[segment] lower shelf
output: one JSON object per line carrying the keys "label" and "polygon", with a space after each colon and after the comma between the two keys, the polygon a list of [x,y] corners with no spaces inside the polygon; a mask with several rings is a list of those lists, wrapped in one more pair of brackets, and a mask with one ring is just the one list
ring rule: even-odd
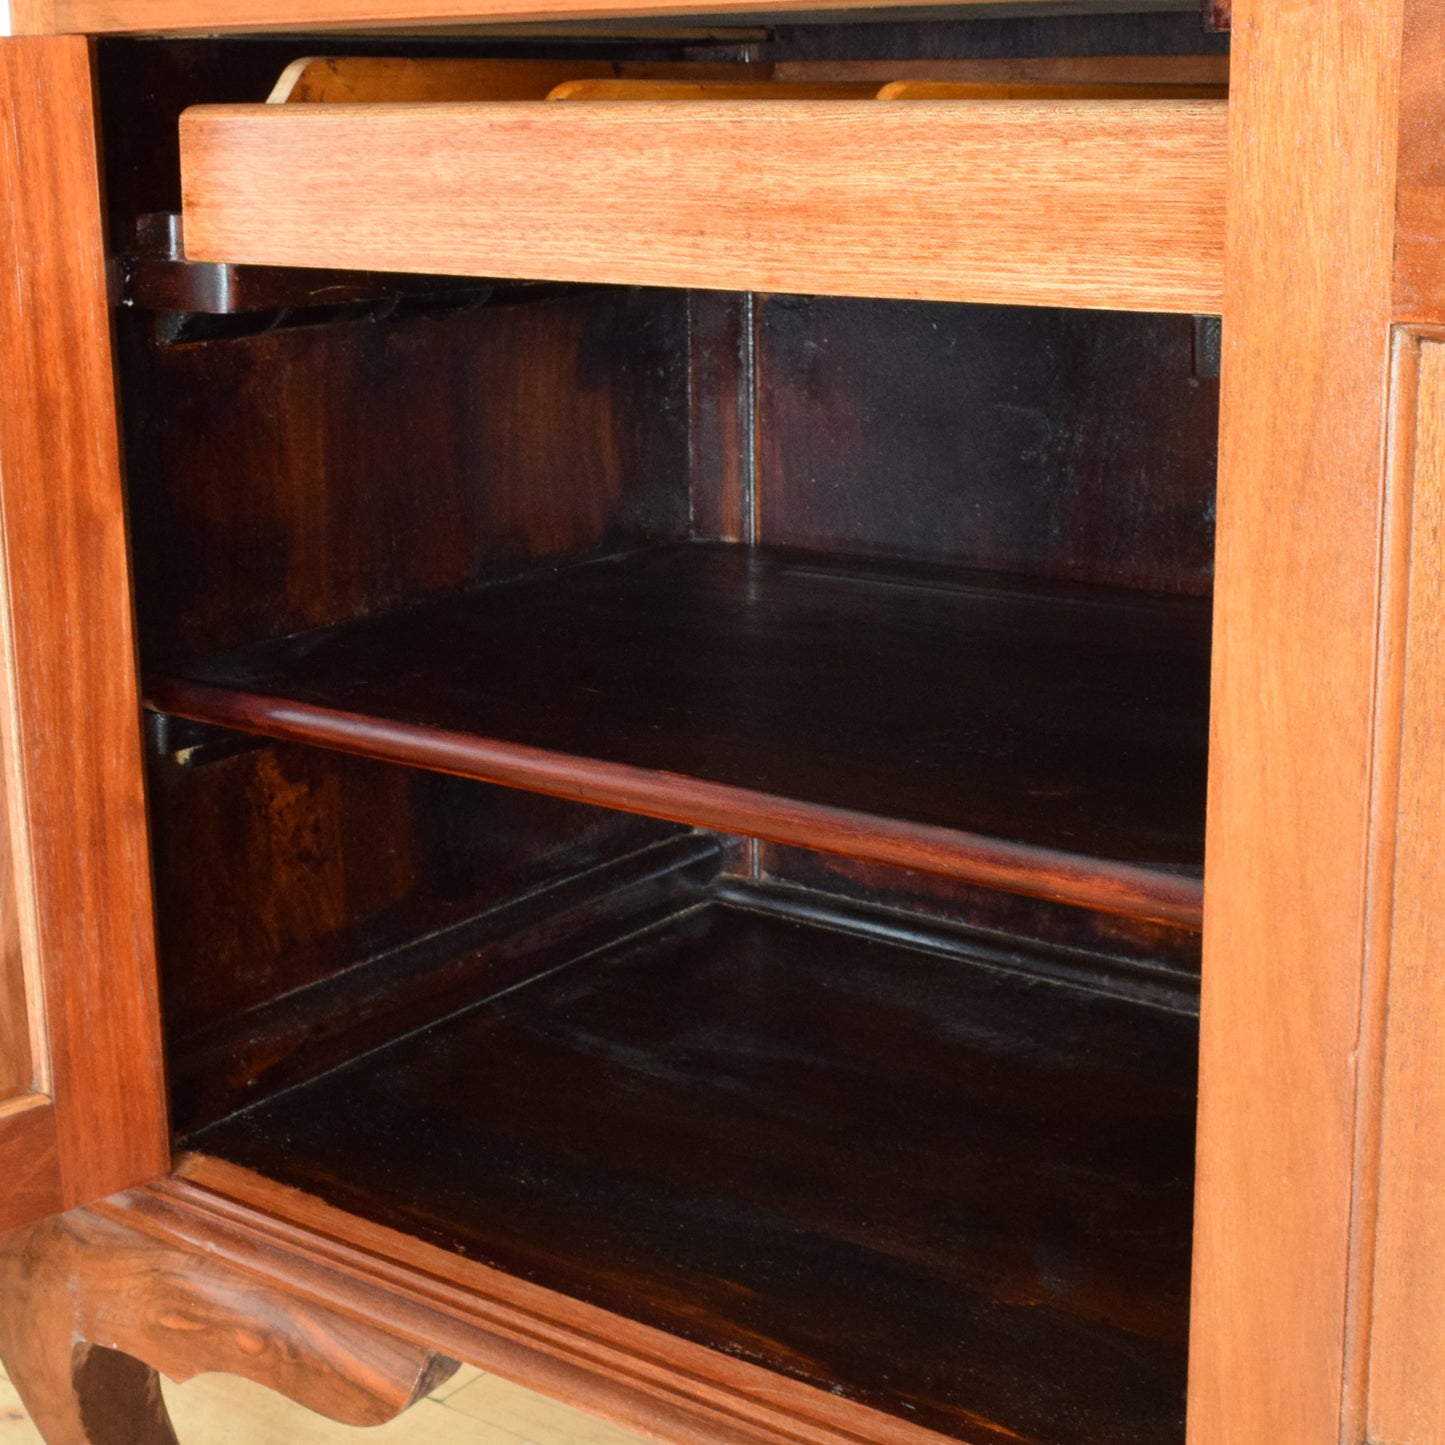
{"label": "lower shelf", "polygon": [[515,1275],[967,1441],[1102,1445],[1182,1440],[1188,1312],[1196,1026],[1191,1015],[899,943],[874,932],[799,921],[738,888],[206,1129],[185,1144]]}

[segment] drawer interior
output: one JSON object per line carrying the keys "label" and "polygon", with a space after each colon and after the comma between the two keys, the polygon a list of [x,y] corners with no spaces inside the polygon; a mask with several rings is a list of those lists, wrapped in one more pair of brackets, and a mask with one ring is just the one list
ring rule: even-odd
{"label": "drawer interior", "polygon": [[335,254],[311,268],[193,255],[182,225],[177,117],[192,105],[260,104],[285,69],[316,54],[626,66],[1013,66],[1036,77],[1092,54],[1217,76],[1226,54],[1186,15],[793,25],[689,35],[404,41],[107,42],[101,49],[109,206],[119,254],[116,322],[140,652],[148,705],[149,799],[172,1112],[178,1151],[198,1151],[465,1258],[814,1386],[857,1410],[849,1429],[881,1441],[898,1420],[968,1442],[1178,1442],[1184,1427],[1220,330],[1209,315],[674,285],[406,270],[396,260]]}

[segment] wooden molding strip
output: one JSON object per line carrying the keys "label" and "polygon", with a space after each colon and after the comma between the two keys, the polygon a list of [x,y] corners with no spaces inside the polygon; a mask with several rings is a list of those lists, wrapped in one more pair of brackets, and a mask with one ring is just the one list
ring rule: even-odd
{"label": "wooden molding strip", "polygon": [[748,836],[968,880],[999,889],[1145,919],[1200,928],[1203,914],[1203,879],[1135,863],[1107,859],[798,800],[627,764],[572,756],[493,738],[357,714],[316,704],[168,678],[150,687],[149,704],[176,716],[376,759]]}
{"label": "wooden molding strip", "polygon": [[639,102],[627,105],[512,102],[423,106],[201,106],[184,113],[180,124],[187,255],[194,260],[841,295],[1213,313],[1222,309],[1227,110],[1225,101],[939,101],[898,106],[846,101]]}
{"label": "wooden molding strip", "polygon": [[[530,1283],[368,1222],[223,1161],[197,1155],[181,1159],[176,1177],[103,1203],[94,1213],[265,1279],[292,1295],[377,1326],[638,1431],[688,1445],[940,1445],[941,1437],[926,1429]],[[1005,1437],[983,1421],[979,1441],[1006,1445]]]}
{"label": "wooden molding strip", "polygon": [[[0,139],[0,201],[9,216],[0,248],[0,501],[5,583],[13,600],[6,644],[15,697],[12,746],[19,758],[29,849],[54,1114],[45,1149],[59,1172],[46,1206],[37,1174],[13,1181],[39,1214],[81,1203],[161,1173],[168,1157],[139,704],[107,287],[104,223],[96,142],[95,81],[88,42],[72,39],[6,41],[0,48],[0,102],[9,120]],[[11,1120],[0,1134],[0,1163],[9,1169]]]}
{"label": "wooden molding strip", "polygon": [[[663,62],[396,57],[304,56],[285,67],[267,103],[438,103],[556,98],[557,87],[574,87],[565,98],[609,98],[606,87],[643,82],[630,98],[647,98],[647,85],[659,82],[746,83],[758,98],[800,98],[787,87],[822,87],[810,98],[841,98],[877,93],[880,87],[951,86],[955,92],[928,96],[935,99],[1224,98],[1227,93],[1227,56],[1148,56],[876,62],[792,62],[785,64],[730,62]],[[580,83],[606,82],[595,97]],[[911,91],[908,98],[926,98]]]}

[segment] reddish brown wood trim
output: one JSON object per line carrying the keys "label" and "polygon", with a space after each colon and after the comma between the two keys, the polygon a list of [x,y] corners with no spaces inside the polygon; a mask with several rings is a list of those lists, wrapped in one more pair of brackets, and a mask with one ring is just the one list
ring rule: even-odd
{"label": "reddish brown wood trim", "polygon": [[0,1245],[0,1285],[7,1307],[0,1315],[0,1355],[31,1416],[48,1440],[103,1445],[175,1445],[155,1372],[180,1382],[208,1370],[238,1374],[277,1391],[328,1417],[357,1427],[386,1423],[449,1376],[457,1366],[425,1345],[394,1337],[368,1321],[349,1318],[282,1292],[216,1258],[130,1228],[123,1219],[80,1209],[8,1236]]}
{"label": "reddish brown wood trim", "polygon": [[[932,102],[925,108],[900,102],[720,100],[681,108],[668,100],[608,106],[505,102],[426,106],[196,105],[180,117],[186,248],[191,260],[529,277],[535,279],[1154,311],[1215,312],[1221,303],[1227,120],[1223,100]],[[1069,215],[1069,244],[1059,245],[1058,216]],[[426,170],[412,164],[419,147],[436,157]],[[520,179],[545,170],[546,188]],[[735,184],[718,188],[715,177],[731,171]]]}
{"label": "reddish brown wood trim", "polygon": [[1365,1096],[1359,1095],[1372,844],[1379,821],[1375,743],[1391,353],[1390,319],[1401,4],[1319,0],[1307,6],[1236,0],[1230,103],[1231,135],[1209,808],[1189,1429],[1192,1445],[1272,1445],[1357,1439],[1344,1429],[1354,1213],[1352,1179]]}
{"label": "reddish brown wood trim", "polygon": [[58,1208],[60,1183],[55,1110],[51,1101],[43,1095],[32,1095],[28,1099],[12,1102],[0,1117],[0,1179],[5,1180],[0,1192],[0,1232],[31,1223]]}
{"label": "reddish brown wood trim", "polygon": [[671,820],[969,880],[1005,890],[1153,920],[1201,926],[1203,881],[1126,862],[1094,859],[1046,848],[794,800],[668,773],[552,752],[498,740],[375,718],[299,702],[168,679],[151,687],[152,705],[174,715],[288,741],[315,744],[359,755]]}
{"label": "reddish brown wood trim", "polygon": [[429,1342],[435,1349],[644,1433],[689,1445],[940,1445],[941,1437],[914,1425],[541,1288],[352,1216],[218,1160],[192,1155],[180,1162],[176,1177],[103,1203],[95,1212],[172,1244],[197,1250],[343,1315],[368,1319],[400,1337]]}
{"label": "reddish brown wood trim", "polygon": [[1439,81],[1445,70],[1445,14],[1435,0],[1405,0],[1405,26],[1400,78],[1400,124],[1394,318],[1399,322],[1430,324],[1445,322],[1445,138],[1445,91]]}
{"label": "reddish brown wood trim", "polygon": [[84,1202],[164,1171],[167,1151],[130,585],[114,391],[90,49],[85,39],[0,40],[0,95],[8,120],[0,132],[0,201],[8,221],[0,234],[0,497],[12,608],[18,738],[36,889],[38,935],[63,1190],[54,1208]]}

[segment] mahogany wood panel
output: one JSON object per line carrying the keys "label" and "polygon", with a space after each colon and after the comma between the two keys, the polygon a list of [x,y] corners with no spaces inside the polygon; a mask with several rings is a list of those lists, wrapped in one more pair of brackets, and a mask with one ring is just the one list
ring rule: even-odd
{"label": "mahogany wood panel", "polygon": [[852,298],[763,297],[756,300],[756,509],[758,537],[768,543],[955,563],[1017,574],[1206,596],[1212,591],[1219,386],[1194,374],[1192,323],[1183,317],[871,301]]}
{"label": "mahogany wood panel", "polygon": [[1445,101],[1439,79],[1445,67],[1445,18],[1430,0],[1404,0],[1406,21],[1400,81],[1400,122],[1397,201],[1398,217],[1395,263],[1395,319],[1402,321],[1437,323],[1445,321],[1445,149],[1441,138],[1445,117]]}
{"label": "mahogany wood panel", "polygon": [[[0,134],[0,201],[9,219],[0,237],[0,499],[11,610],[13,683],[17,699],[15,745],[23,767],[23,793],[36,895],[36,945],[43,976],[50,1087],[55,1101],[55,1178],[47,1210],[82,1202],[164,1172],[169,1159],[161,1068],[139,711],[107,297],[90,51],[84,40],[0,41],[0,95],[9,121]],[[0,1123],[0,1158],[10,1159]]]}
{"label": "mahogany wood panel", "polygon": [[937,952],[830,920],[824,928],[766,912],[767,899],[742,891],[743,906],[713,905],[560,970],[194,1136],[196,1147],[519,1276],[972,1442],[1162,1442],[1182,1439],[1194,1090],[1193,1018],[980,965],[965,949]]}
{"label": "mahogany wood panel", "polygon": [[1374,750],[1388,398],[1401,4],[1320,0],[1307,6],[1236,0],[1231,82],[1231,181],[1227,256],[1200,1091],[1200,1124],[1189,1436],[1194,1445],[1313,1445],[1363,1437],[1363,1421],[1350,1422],[1348,1351],[1352,1342],[1352,1183],[1363,1116],[1357,1093],[1361,1055],[1372,835],[1391,826],[1376,814]]}
{"label": "mahogany wood panel", "polygon": [[[692,11],[711,16],[738,12],[749,14],[778,9],[788,12],[862,10],[877,0],[559,0],[355,0],[152,0],[11,0],[12,25],[17,34],[88,33],[212,33],[228,31],[331,31],[409,25],[616,16],[682,16]],[[1140,0],[1092,0],[1098,10],[1127,12],[1139,9]],[[1026,11],[1033,3],[1046,12],[1056,0],[1010,0],[1017,10]],[[958,5],[996,4],[996,0],[954,0]]]}
{"label": "mahogany wood panel", "polygon": [[15,1096],[0,1106],[0,1169],[6,1182],[0,1197],[0,1230],[23,1226],[49,1215],[58,1208],[61,1179],[57,1111],[47,1094],[32,1093]]}
{"label": "mahogany wood panel", "polygon": [[1445,1091],[1441,1082],[1440,1051],[1445,1032],[1445,996],[1439,975],[1445,872],[1441,865],[1440,832],[1445,813],[1445,772],[1438,729],[1445,686],[1438,652],[1445,613],[1445,428],[1445,342],[1407,338],[1403,343],[1398,446],[1408,564],[1402,571],[1409,594],[1398,640],[1401,689],[1397,725],[1399,791],[1390,883],[1393,889],[1386,943],[1389,957],[1378,1207],[1374,1245],[1373,1316],[1369,1333],[1368,1437],[1385,1445],[1422,1445],[1445,1434],[1445,1247],[1440,1228]]}
{"label": "mahogany wood panel", "polygon": [[691,534],[700,539],[732,541],[752,540],[755,534],[756,421],[754,356],[756,303],[751,293],[733,294],[696,291],[688,295],[690,482]]}
{"label": "mahogany wood panel", "polygon": [[165,1015],[170,1049],[261,1006],[435,934],[453,929],[500,905],[668,836],[674,829],[647,820],[314,749],[267,745],[194,768],[158,760],[150,772]]}
{"label": "mahogany wood panel", "polygon": [[388,1230],[216,1159],[193,1155],[180,1159],[176,1176],[97,1206],[95,1212],[166,1242],[182,1244],[266,1278],[287,1293],[372,1322],[509,1379],[564,1399],[646,1434],[689,1445],[937,1445],[936,1435],[909,1423],[523,1281],[406,1235]]}
{"label": "mahogany wood panel", "polygon": [[1034,85],[1137,88],[1136,98],[1146,98],[1146,90],[1166,94],[1181,87],[1227,87],[1228,57],[1147,56],[1053,57],[1035,59],[906,61],[892,68],[885,62],[794,62],[781,65],[695,62],[678,63],[593,60],[431,59],[357,55],[304,57],[288,65],[268,98],[273,103],[325,103],[426,102],[546,98],[555,87],[568,81],[605,79],[742,80],[866,85],[917,79],[994,86]]}
{"label": "mahogany wood panel", "polygon": [[[888,15],[854,16],[840,24],[821,24],[807,16],[777,18],[758,48],[759,60],[775,63],[810,60],[831,62],[899,60],[1092,61],[1132,65],[1131,57],[1174,58],[1163,62],[1204,66],[1228,60],[1229,37],[1202,31],[1197,8],[1143,11],[1140,7],[1129,7],[1132,13],[1057,7],[1051,13],[1026,6],[988,10],[936,11],[928,22],[900,25]],[[1227,81],[1227,74],[1194,72],[1202,81]]]}
{"label": "mahogany wood panel", "polygon": [[[424,107],[195,107],[180,119],[187,252],[200,260],[488,274],[551,279],[1179,311],[1217,311],[1221,304],[1226,103],[1202,101],[864,103],[755,101],[563,106],[524,102]],[[1063,245],[1058,217],[1070,218]]]}
{"label": "mahogany wood panel", "polygon": [[[24,809],[15,787],[18,763],[11,744],[0,747],[0,1101],[30,1090],[38,1082],[31,1036],[38,1022],[34,1010],[43,1007],[42,1000],[31,995],[38,980],[32,971],[35,965],[28,854],[24,833]],[[15,699],[7,696],[8,687],[0,680],[0,703],[8,718]],[[0,723],[0,738],[7,744],[14,728]]]}
{"label": "mahogany wood panel", "polygon": [[240,643],[396,607],[570,559],[685,538],[688,526],[687,298],[684,294],[617,290],[445,313],[302,328],[203,346],[156,347],[145,320],[129,316],[122,334],[122,387],[142,658],[151,671]]}
{"label": "mahogany wood panel", "polygon": [[360,955],[350,967],[269,998],[247,1010],[215,1018],[208,1027],[176,1038],[169,1055],[173,1118],[178,1131],[190,1131],[287,1087],[291,1087],[458,1009],[499,992],[626,932],[642,928],[694,902],[718,869],[720,848],[708,835],[687,834],[506,899],[491,908],[393,947]]}
{"label": "mahogany wood panel", "polygon": [[190,1250],[164,1245],[117,1222],[78,1210],[0,1239],[0,1284],[7,1306],[0,1314],[0,1356],[35,1425],[53,1445],[175,1445],[156,1371],[180,1382],[207,1370],[243,1375],[347,1425],[383,1424],[454,1373],[457,1365],[427,1348],[269,1289],[259,1280]]}
{"label": "mahogany wood panel", "polygon": [[234,652],[150,683],[151,705],[185,717],[675,819],[924,869],[1092,906],[1184,922],[1198,919],[1207,699],[1208,606],[1199,602],[923,568],[903,569],[803,552],[695,544],[579,566],[563,573]]}

